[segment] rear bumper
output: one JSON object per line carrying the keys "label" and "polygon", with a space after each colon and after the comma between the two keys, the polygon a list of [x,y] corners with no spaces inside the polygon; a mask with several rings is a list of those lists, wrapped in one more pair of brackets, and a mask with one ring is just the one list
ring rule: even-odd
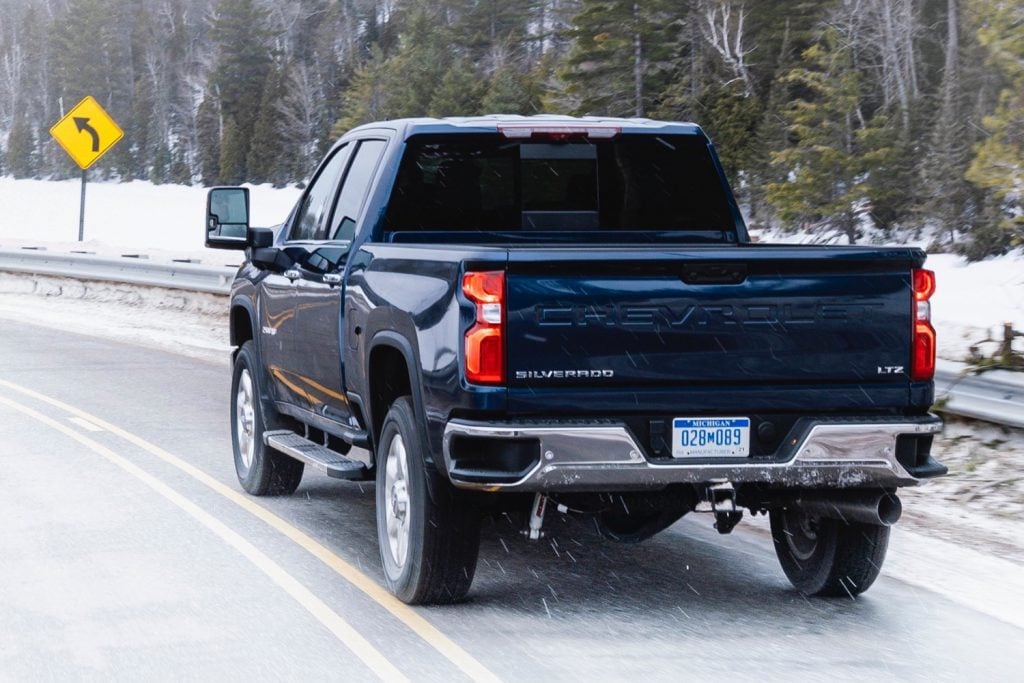
{"label": "rear bumper", "polygon": [[930,457],[931,436],[941,430],[941,420],[933,415],[892,419],[866,418],[806,418],[800,421],[773,457],[720,460],[649,459],[626,425],[615,421],[502,423],[453,420],[446,425],[443,442],[444,465],[451,481],[460,488],[494,491],[548,492],[569,491],[605,491],[655,489],[677,483],[697,484],[718,482],[753,483],[785,488],[888,488],[914,485],[923,479],[944,474],[947,469]]}

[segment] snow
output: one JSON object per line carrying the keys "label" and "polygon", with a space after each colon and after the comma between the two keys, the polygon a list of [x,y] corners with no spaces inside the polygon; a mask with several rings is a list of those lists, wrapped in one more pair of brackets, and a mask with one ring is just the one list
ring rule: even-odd
{"label": "snow", "polygon": [[[154,185],[140,180],[128,183],[92,183],[87,186],[85,243],[77,243],[80,180],[59,181],[0,179],[0,249],[40,245],[51,251],[85,250],[102,254],[142,253],[157,261],[188,257],[212,265],[237,264],[237,253],[205,249],[202,244],[206,188],[175,185]],[[964,360],[971,345],[1001,333],[1003,322],[1012,322],[1015,329],[1024,330],[1024,253],[1017,253],[972,264],[957,256],[946,254],[931,255],[926,265],[937,273],[938,288],[932,304],[933,320],[938,331],[939,355],[947,360]],[[282,222],[302,192],[296,187],[277,189],[266,185],[250,186],[252,225],[272,226]],[[791,235],[761,234],[765,241],[807,242],[809,235],[799,233]]]}
{"label": "snow", "polygon": [[930,255],[925,266],[936,272],[937,288],[932,300],[933,323],[939,334],[939,349],[941,357],[951,360],[964,360],[969,346],[987,338],[1002,339],[1002,325],[1009,321],[1015,330],[1024,331],[1024,254],[1019,253],[969,264],[962,257],[946,254]]}
{"label": "snow", "polygon": [[[52,251],[78,249],[100,253],[143,252],[154,258],[161,256],[190,257],[214,264],[221,264],[228,252],[205,249],[203,245],[207,188],[176,185],[157,185],[142,181],[123,183],[88,183],[86,191],[85,243],[77,243],[81,180],[49,181],[0,177],[0,248],[44,245]],[[276,189],[268,185],[249,186],[252,225],[269,227],[283,222],[302,191],[294,187]]]}

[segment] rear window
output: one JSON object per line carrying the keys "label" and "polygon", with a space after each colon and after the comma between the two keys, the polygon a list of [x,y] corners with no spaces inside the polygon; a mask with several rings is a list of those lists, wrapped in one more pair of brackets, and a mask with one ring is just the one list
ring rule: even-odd
{"label": "rear window", "polygon": [[701,236],[718,241],[735,241],[735,229],[727,197],[704,138],[690,135],[624,134],[612,140],[573,139],[568,141],[509,140],[497,134],[414,136],[408,141],[385,217],[384,228],[396,240],[415,238],[401,233],[437,233],[456,232],[553,234],[562,235],[567,231],[609,235],[642,232],[671,237]]}

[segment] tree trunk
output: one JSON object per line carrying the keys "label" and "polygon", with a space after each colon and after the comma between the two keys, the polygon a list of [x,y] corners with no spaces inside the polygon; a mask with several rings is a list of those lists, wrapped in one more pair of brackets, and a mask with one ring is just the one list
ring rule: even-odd
{"label": "tree trunk", "polygon": [[[901,122],[904,130],[909,129],[910,122],[909,117],[910,99],[906,77],[906,73],[899,45],[903,44],[902,35],[898,36],[896,27],[894,23],[894,9],[891,0],[882,0],[882,16],[884,36],[885,54],[884,58],[887,65],[887,69],[894,79],[900,108]],[[905,30],[911,30],[907,26]]]}
{"label": "tree trunk", "polygon": [[635,115],[642,118],[645,114],[643,99],[643,67],[642,38],[639,29],[639,24],[640,20],[638,3],[634,2],[632,10],[634,25],[634,81]]}

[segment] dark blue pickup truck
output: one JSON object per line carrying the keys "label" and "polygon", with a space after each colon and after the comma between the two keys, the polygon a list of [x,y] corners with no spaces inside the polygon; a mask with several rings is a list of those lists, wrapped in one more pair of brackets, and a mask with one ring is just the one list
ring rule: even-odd
{"label": "dark blue pickup truck", "polygon": [[209,192],[206,245],[247,250],[230,295],[230,336],[234,347],[231,421],[236,469],[243,488],[255,495],[292,493],[308,465],[336,478],[376,480],[378,537],[387,585],[409,604],[458,600],[468,592],[477,560],[481,517],[499,511],[520,511],[524,535],[540,538],[546,513],[589,515],[606,538],[638,542],[690,512],[708,512],[720,533],[729,533],[746,510],[769,514],[776,550],[786,575],[803,594],[854,595],[870,587],[885,556],[890,527],[901,515],[896,489],[946,472],[929,454],[940,421],[932,415],[935,333],[929,321],[934,279],[916,248],[795,246],[752,243],[709,140],[697,125],[629,119],[496,116],[388,121],[354,128],[333,146],[285,223],[275,229],[249,228],[247,190],[217,187]]}

